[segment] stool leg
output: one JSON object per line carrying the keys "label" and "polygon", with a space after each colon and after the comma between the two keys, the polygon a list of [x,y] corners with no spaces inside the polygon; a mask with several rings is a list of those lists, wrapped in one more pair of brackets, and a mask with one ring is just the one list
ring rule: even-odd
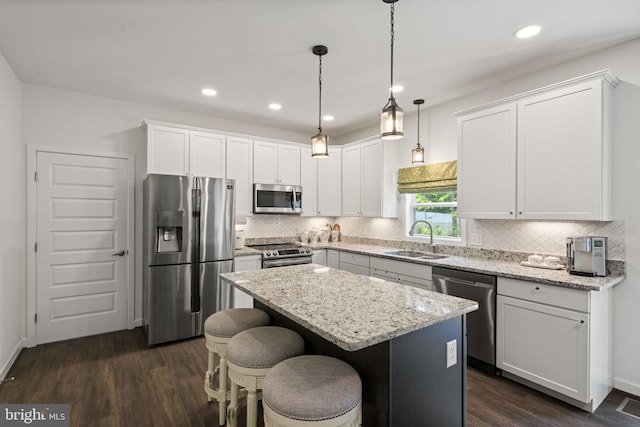
{"label": "stool leg", "polygon": [[228,373],[227,370],[226,358],[224,355],[220,355],[219,366],[219,390],[224,393],[224,398],[219,401],[219,423],[221,426],[226,424],[226,414],[227,406],[226,404],[228,384],[227,386]]}
{"label": "stool leg", "polygon": [[247,427],[257,427],[257,411],[258,407],[257,402],[257,392],[254,388],[248,391],[247,398]]}
{"label": "stool leg", "polygon": [[227,411],[227,427],[237,427],[237,418],[238,404],[239,386],[231,380],[230,404]]}
{"label": "stool leg", "polygon": [[[206,373],[206,378],[209,386],[210,388],[213,384],[214,366],[215,366],[214,361],[214,353],[210,351],[208,351],[208,369]],[[207,397],[208,402],[210,402],[214,399],[212,397],[208,395],[208,399]]]}

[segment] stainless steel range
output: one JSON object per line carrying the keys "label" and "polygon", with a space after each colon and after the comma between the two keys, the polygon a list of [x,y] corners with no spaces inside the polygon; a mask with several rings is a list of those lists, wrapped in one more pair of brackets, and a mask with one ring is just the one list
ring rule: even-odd
{"label": "stainless steel range", "polygon": [[297,246],[293,244],[286,243],[282,244],[252,245],[248,247],[262,251],[262,269],[285,266],[312,263],[312,250],[309,248]]}

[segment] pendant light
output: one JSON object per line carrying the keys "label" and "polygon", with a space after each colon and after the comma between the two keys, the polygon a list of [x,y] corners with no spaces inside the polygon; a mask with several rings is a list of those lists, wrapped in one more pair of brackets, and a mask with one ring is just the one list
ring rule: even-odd
{"label": "pendant light", "polygon": [[424,149],[420,143],[420,136],[419,132],[420,126],[420,106],[424,103],[424,99],[417,99],[413,101],[413,104],[417,106],[417,145],[412,150],[412,164],[420,164],[424,163]]}
{"label": "pendant light", "polygon": [[321,45],[317,45],[312,47],[312,52],[319,57],[319,100],[318,123],[318,134],[317,134],[311,138],[311,145],[312,157],[317,158],[324,158],[328,157],[328,136],[323,132],[321,124],[322,110],[322,105],[321,101],[322,97],[322,56],[328,52],[328,47]]}
{"label": "pendant light", "polygon": [[394,36],[394,3],[398,0],[383,0],[384,3],[390,3],[391,17],[391,83],[390,87],[391,95],[387,103],[381,111],[381,120],[380,127],[381,139],[386,140],[395,140],[403,137],[403,110],[396,103],[393,93],[393,89],[394,85],[393,80],[393,58]]}

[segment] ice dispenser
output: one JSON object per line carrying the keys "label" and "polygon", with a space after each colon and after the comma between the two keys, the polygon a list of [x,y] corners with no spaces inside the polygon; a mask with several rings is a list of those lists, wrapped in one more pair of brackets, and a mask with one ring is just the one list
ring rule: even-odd
{"label": "ice dispenser", "polygon": [[156,253],[177,252],[182,252],[182,235],[184,216],[184,211],[156,211]]}

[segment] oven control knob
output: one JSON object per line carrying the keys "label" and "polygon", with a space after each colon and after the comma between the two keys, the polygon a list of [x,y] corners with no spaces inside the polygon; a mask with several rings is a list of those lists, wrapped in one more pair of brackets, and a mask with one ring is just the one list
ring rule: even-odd
{"label": "oven control knob", "polygon": [[264,256],[267,257],[271,256],[271,252],[267,251],[265,253],[264,251]]}
{"label": "oven control knob", "polygon": [[273,256],[277,256],[278,255],[277,251],[272,251],[271,254]]}
{"label": "oven control knob", "polygon": [[306,253],[311,253],[311,249],[309,248],[305,248],[304,251]]}

